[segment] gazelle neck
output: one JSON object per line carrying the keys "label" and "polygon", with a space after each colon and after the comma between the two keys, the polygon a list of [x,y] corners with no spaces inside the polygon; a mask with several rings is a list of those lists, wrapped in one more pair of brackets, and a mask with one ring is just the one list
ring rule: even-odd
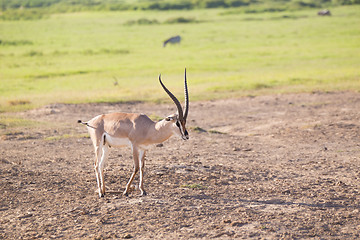
{"label": "gazelle neck", "polygon": [[173,123],[165,120],[164,118],[162,121],[156,122],[154,127],[155,131],[151,134],[153,134],[152,138],[156,143],[160,143],[165,141],[169,138],[174,134],[173,131],[172,127]]}

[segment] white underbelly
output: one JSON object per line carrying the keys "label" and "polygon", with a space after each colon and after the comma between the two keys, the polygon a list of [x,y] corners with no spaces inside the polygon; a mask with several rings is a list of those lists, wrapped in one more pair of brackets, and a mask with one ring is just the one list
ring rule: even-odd
{"label": "white underbelly", "polygon": [[109,146],[114,147],[123,147],[130,146],[132,145],[129,139],[127,138],[119,138],[113,137],[107,134],[105,136],[105,141]]}
{"label": "white underbelly", "polygon": [[[133,147],[132,142],[127,138],[120,138],[114,137],[108,134],[105,134],[105,143],[111,147]],[[139,148],[145,150],[149,149],[150,145],[144,145],[143,144],[136,146]]]}

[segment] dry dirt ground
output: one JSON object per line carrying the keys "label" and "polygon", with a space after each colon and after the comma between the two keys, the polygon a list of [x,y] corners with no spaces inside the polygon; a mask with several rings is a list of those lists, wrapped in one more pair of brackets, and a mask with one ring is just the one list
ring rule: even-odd
{"label": "dry dirt ground", "polygon": [[145,185],[148,195],[142,198],[136,188],[127,198],[121,194],[132,171],[132,160],[129,148],[111,149],[105,172],[107,194],[101,200],[96,192],[96,180],[93,168],[93,148],[85,127],[76,123],[78,119],[87,120],[101,113],[118,111],[137,112],[163,117],[176,111],[174,106],[139,103],[123,104],[88,104],[76,105],[56,104],[16,115],[43,122],[40,126],[4,131],[0,141],[0,192],[0,239],[30,239],[34,238],[55,239],[119,239],[123,238],[142,239],[305,239],[359,239],[360,233],[360,93],[338,92],[249,97],[237,99],[191,103],[188,122],[190,140],[186,142],[175,136],[161,146],[154,146],[148,151],[146,161]]}

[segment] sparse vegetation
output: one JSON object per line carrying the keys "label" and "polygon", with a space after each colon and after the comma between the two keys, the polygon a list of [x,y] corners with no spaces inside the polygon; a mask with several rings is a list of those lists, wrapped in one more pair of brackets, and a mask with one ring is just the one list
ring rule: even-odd
{"label": "sparse vegetation", "polygon": [[56,141],[64,139],[73,138],[90,138],[88,134],[87,133],[85,134],[67,134],[52,136],[45,137],[44,141]]}
{"label": "sparse vegetation", "polygon": [[[134,20],[130,20],[124,23],[124,25],[130,26],[135,25],[146,25],[161,24],[158,20],[154,19],[152,20],[145,18],[139,18],[141,19]],[[163,24],[170,24],[187,23],[197,23],[198,21],[194,18],[177,17],[173,17],[164,21]]]}
{"label": "sparse vegetation", "polygon": [[196,127],[190,127],[189,129],[193,130],[193,131],[201,133],[206,132],[208,131],[198,126],[194,126]]}
{"label": "sparse vegetation", "polygon": [[216,130],[210,130],[207,132],[214,134],[224,134],[226,133]]}
{"label": "sparse vegetation", "polygon": [[32,50],[26,53],[24,53],[24,56],[27,57],[42,56],[43,56],[43,53],[40,51]]}
{"label": "sparse vegetation", "polygon": [[194,18],[190,18],[180,17],[176,17],[174,18],[170,18],[165,21],[165,23],[170,24],[185,23],[194,23],[199,22]]}
{"label": "sparse vegetation", "polygon": [[201,189],[199,190],[203,189],[206,189],[207,187],[200,184],[183,184],[185,185],[181,185],[180,188],[184,188],[195,189]]}
{"label": "sparse vegetation", "polygon": [[10,100],[8,103],[9,105],[13,106],[20,105],[24,105],[32,103],[28,100]]}
{"label": "sparse vegetation", "polygon": [[11,46],[26,45],[32,45],[33,43],[31,41],[27,40],[1,40],[0,38],[0,45],[5,46]]}
{"label": "sparse vegetation", "polygon": [[155,19],[151,20],[146,18],[142,18],[135,20],[131,20],[127,21],[124,25],[129,25],[129,26],[137,24],[138,25],[146,25],[159,24],[159,21]]}
{"label": "sparse vegetation", "polygon": [[38,125],[39,123],[35,121],[17,117],[12,116],[0,115],[0,129],[4,130],[4,129],[6,130],[19,127],[32,127]]}

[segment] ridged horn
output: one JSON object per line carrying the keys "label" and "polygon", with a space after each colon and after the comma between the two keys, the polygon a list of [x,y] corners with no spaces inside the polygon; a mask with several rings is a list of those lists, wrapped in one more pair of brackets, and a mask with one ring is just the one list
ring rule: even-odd
{"label": "ridged horn", "polygon": [[161,77],[161,73],[159,76],[159,81],[165,91],[173,101],[177,107],[179,116],[179,120],[182,121],[184,121],[183,113],[181,104],[180,103],[176,97],[168,90],[162,82]]}
{"label": "ridged horn", "polygon": [[184,88],[185,103],[184,112],[184,117],[185,121],[186,121],[188,113],[189,107],[189,100],[188,89],[187,84],[186,71],[186,67],[185,69],[185,73]]}

